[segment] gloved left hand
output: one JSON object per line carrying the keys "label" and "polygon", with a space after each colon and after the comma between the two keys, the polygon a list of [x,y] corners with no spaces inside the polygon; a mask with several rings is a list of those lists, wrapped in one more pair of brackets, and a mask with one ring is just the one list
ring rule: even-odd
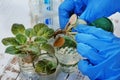
{"label": "gloved left hand", "polygon": [[72,14],[74,14],[74,13],[78,15],[82,15],[81,14],[85,9],[86,7],[85,2],[86,4],[87,0],[64,0],[59,7],[59,16],[60,28],[63,29],[64,29],[65,26]]}
{"label": "gloved left hand", "polygon": [[75,30],[77,30],[78,34],[75,37],[75,38],[77,42],[77,50],[79,54],[88,59],[84,59],[79,62],[78,65],[79,70],[85,75],[87,75],[90,79],[91,80],[120,80],[120,38],[117,38],[113,33],[105,31],[100,28],[93,27],[84,25],[78,25]]}

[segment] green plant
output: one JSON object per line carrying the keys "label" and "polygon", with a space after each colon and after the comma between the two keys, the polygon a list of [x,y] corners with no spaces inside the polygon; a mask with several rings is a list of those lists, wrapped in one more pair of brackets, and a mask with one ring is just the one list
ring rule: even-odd
{"label": "green plant", "polygon": [[[62,29],[57,29],[59,30],[55,31],[54,36],[55,39],[57,35],[57,38],[54,43],[53,45],[56,47],[60,48],[63,47],[61,48],[69,47],[67,48],[73,47],[71,48],[76,48],[76,43],[74,39],[74,35],[78,32],[72,32],[71,29],[76,26],[77,22],[77,15],[75,14],[73,14],[70,18],[68,22],[65,27],[65,29],[61,30]],[[85,22],[83,22],[81,23],[85,24]],[[59,36],[59,34],[60,34],[60,35]]]}
{"label": "green plant", "polygon": [[49,45],[49,41],[54,33],[54,30],[50,28],[46,25],[42,23],[38,23],[40,24],[36,24],[33,28],[27,28],[27,29],[23,26],[25,25],[19,24],[13,24],[11,30],[12,34],[13,32],[13,37],[9,37],[5,38],[2,39],[2,43],[6,46],[7,46],[6,50],[4,51],[7,53],[15,55],[22,55],[26,54],[35,55],[39,55],[41,52],[41,50],[44,50],[50,53],[55,53],[53,46],[50,43]]}
{"label": "green plant", "polygon": [[52,61],[45,59],[41,60],[40,59],[36,65],[35,63],[35,71],[39,74],[50,74],[55,72],[57,67],[57,64]]}
{"label": "green plant", "polygon": [[[42,50],[46,51],[49,55],[53,55],[54,56],[55,51],[53,46],[49,42],[51,39],[54,33],[54,30],[50,28],[46,25],[42,23],[39,23],[32,27],[34,28],[27,28],[27,29],[23,26],[25,25],[19,24],[13,24],[11,30],[12,34],[13,32],[13,37],[9,37],[5,38],[2,39],[2,43],[6,46],[8,47],[6,48],[5,52],[13,55],[19,55],[20,59],[21,57],[22,59],[21,61],[25,62],[23,63],[29,63],[27,64],[31,63],[34,64],[34,61],[39,58],[38,57],[45,53],[42,53]],[[49,61],[45,59],[41,59],[43,60],[37,61],[39,62],[32,67],[36,66],[35,67],[35,71],[38,73],[44,72],[45,73],[49,74],[56,71],[57,65],[53,62]]]}

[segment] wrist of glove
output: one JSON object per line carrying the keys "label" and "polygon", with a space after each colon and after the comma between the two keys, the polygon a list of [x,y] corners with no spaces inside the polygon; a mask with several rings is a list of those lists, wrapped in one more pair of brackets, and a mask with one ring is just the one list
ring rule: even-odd
{"label": "wrist of glove", "polygon": [[81,60],[78,65],[79,70],[85,75],[86,75],[92,80],[119,80],[120,78],[120,61],[119,63],[120,59],[120,39],[116,37],[110,32],[105,31],[100,28],[97,28],[84,25],[78,25],[75,30],[79,33],[75,36],[75,38],[77,42],[77,50],[79,54],[88,59],[84,60]]}

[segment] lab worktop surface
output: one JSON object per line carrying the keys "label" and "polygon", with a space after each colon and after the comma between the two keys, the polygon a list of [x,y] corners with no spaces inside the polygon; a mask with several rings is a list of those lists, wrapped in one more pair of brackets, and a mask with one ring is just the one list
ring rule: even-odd
{"label": "lab worktop surface", "polygon": [[[11,55],[4,53],[6,54],[0,54],[0,80],[25,80],[25,79],[20,77],[20,72],[18,63],[17,58],[17,57]],[[78,71],[71,73],[68,75],[68,73],[63,73],[65,72],[60,71],[56,79],[57,80],[89,80],[87,76],[85,76],[83,77],[81,73]]]}

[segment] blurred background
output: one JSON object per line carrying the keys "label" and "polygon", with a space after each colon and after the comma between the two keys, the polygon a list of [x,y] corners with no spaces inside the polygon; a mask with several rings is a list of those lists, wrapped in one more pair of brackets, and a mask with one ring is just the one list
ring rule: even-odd
{"label": "blurred background", "polygon": [[10,36],[12,36],[11,29],[12,24],[14,23],[18,23],[23,24],[27,27],[30,27],[31,23],[30,25],[29,9],[28,2],[30,0],[0,0],[0,53],[4,53],[5,50],[5,46],[1,43],[2,38]]}

